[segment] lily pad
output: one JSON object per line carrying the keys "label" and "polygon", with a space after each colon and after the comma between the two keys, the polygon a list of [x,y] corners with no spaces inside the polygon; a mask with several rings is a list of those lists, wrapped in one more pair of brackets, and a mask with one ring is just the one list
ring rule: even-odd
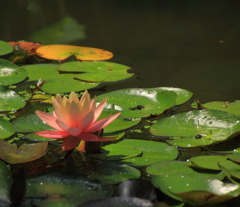
{"label": "lily pad", "polygon": [[77,77],[76,74],[60,74],[56,69],[60,66],[56,64],[34,64],[32,65],[28,65],[22,66],[27,70],[28,74],[28,81],[37,81],[41,78],[44,82],[40,89],[48,93],[52,94],[61,93],[65,93],[73,91],[81,91],[98,86],[101,83],[89,83],[80,81],[75,79]]}
{"label": "lily pad", "polygon": [[27,73],[25,69],[21,67],[19,67],[13,63],[9,61],[4,59],[0,59],[0,83],[4,85],[9,85],[18,83],[22,81],[27,78]]}
{"label": "lily pad", "polygon": [[20,96],[15,92],[9,89],[5,86],[0,84],[0,111],[8,111],[17,110],[22,108],[26,105],[26,101]]}
{"label": "lily pad", "polygon": [[203,104],[202,104],[205,108],[210,109],[216,109],[229,112],[230,113],[237,115],[240,115],[240,100],[236,100],[235,102],[222,102],[218,101],[210,102]]}
{"label": "lily pad", "polygon": [[13,125],[9,122],[8,121],[1,118],[0,119],[0,139],[4,139],[9,137],[15,133],[15,131]]}
{"label": "lily pad", "polygon": [[235,136],[240,133],[240,117],[236,115],[226,112],[218,110],[208,109],[203,110],[197,110],[174,115],[174,116],[162,119],[156,123],[151,126],[150,131],[153,135],[158,136],[170,137],[173,140],[167,140],[167,142],[175,146],[184,147],[193,147],[209,145],[218,143]]}
{"label": "lily pad", "polygon": [[178,151],[175,147],[171,146],[168,146],[168,145],[164,143],[145,140],[126,139],[116,144],[111,144],[103,147],[104,150],[102,155],[98,158],[105,160],[121,160],[121,164],[122,163],[133,166],[144,166],[149,165],[156,162],[167,160],[171,160],[175,159],[178,155]]}
{"label": "lily pad", "polygon": [[[108,99],[108,103],[113,104],[113,108],[117,108],[122,111],[121,116],[138,118],[143,117],[148,117],[152,115],[158,115],[162,113],[166,110],[176,105],[177,94],[171,91],[168,91],[161,88],[154,88],[144,89],[132,88],[130,89],[124,89],[111,92],[103,94],[97,97],[97,100],[100,101],[107,97]],[[121,108],[117,107],[121,105]]]}
{"label": "lily pad", "polygon": [[86,170],[88,173],[88,178],[91,180],[97,179],[103,183],[117,183],[122,182],[126,180],[134,178],[138,178],[141,176],[141,172],[135,168],[126,165],[122,165],[110,163],[97,163],[99,164],[91,165],[83,170]]}
{"label": "lily pad", "polygon": [[38,48],[36,52],[38,56],[39,56],[46,59],[55,60],[63,60],[69,57],[74,55],[78,60],[85,60],[89,61],[96,60],[107,60],[112,58],[113,54],[110,52],[102,49],[89,47],[84,47],[69,45],[46,45]]}
{"label": "lily pad", "polygon": [[202,168],[205,169],[216,170],[220,170],[218,163],[220,162],[223,163],[227,161],[227,157],[225,156],[215,156],[211,155],[213,156],[200,156],[194,157],[189,159],[188,165],[194,167]]}
{"label": "lily pad", "polygon": [[12,123],[16,132],[26,133],[27,132],[32,132],[48,130],[52,130],[53,128],[46,124],[35,114],[28,114],[30,115],[26,115],[18,117],[14,120],[13,119]]}
{"label": "lily pad", "polygon": [[[72,199],[76,201],[77,198],[78,204],[91,200],[103,198],[108,197],[112,194],[111,186],[104,185],[97,181],[92,181],[88,179],[86,175],[81,174],[77,173],[65,173],[56,173],[45,175],[30,179],[27,182],[27,188],[26,197],[43,197],[50,198],[52,197],[59,198],[59,200],[55,200],[55,203],[61,203],[62,198],[66,197],[70,200]],[[72,202],[67,202],[68,204]]]}
{"label": "lily pad", "polygon": [[127,66],[111,62],[101,61],[90,61],[92,62],[84,61],[74,61],[70,62],[64,63],[58,67],[58,71],[66,73],[81,73],[75,78],[77,79],[88,82],[112,82],[121,80],[126,79],[131,77],[135,74],[133,73],[129,73],[126,71],[130,68]]}
{"label": "lily pad", "polygon": [[11,54],[13,51],[13,47],[12,49],[11,45],[4,41],[1,41],[0,39],[0,56],[5,56]]}
{"label": "lily pad", "polygon": [[186,162],[176,161],[171,161],[169,162],[162,162],[156,163],[146,168],[147,172],[154,175],[152,178],[152,183],[163,192],[169,196],[175,199],[194,205],[199,205],[217,203],[223,202],[239,195],[240,191],[239,186],[234,184],[228,183],[224,183],[218,179],[225,176],[221,173],[215,174],[199,173],[188,167]]}
{"label": "lily pad", "polygon": [[48,142],[37,143],[31,144],[23,144],[19,147],[15,144],[11,144],[3,140],[0,140],[0,158],[6,162],[10,164],[24,163],[27,162],[35,160],[41,157],[46,154],[48,147]]}
{"label": "lily pad", "polygon": [[219,164],[220,167],[224,167],[232,177],[234,177],[238,179],[240,179],[240,165],[229,160],[225,160],[227,161],[220,161]]}

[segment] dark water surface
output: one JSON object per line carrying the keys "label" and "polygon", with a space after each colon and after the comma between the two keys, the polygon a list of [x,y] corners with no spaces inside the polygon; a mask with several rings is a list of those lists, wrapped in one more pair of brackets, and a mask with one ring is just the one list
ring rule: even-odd
{"label": "dark water surface", "polygon": [[48,42],[43,39],[42,44],[59,43],[102,48],[113,52],[115,56],[112,60],[132,67],[137,74],[137,78],[123,82],[112,84],[106,87],[106,91],[132,87],[157,87],[166,86],[183,88],[193,92],[202,103],[216,100],[229,101],[240,99],[239,89],[240,63],[239,42],[240,30],[240,23],[239,0],[148,0],[91,0],[87,1],[73,0],[0,0],[0,39],[7,41],[29,40],[39,41],[33,38],[32,34],[57,22],[66,17],[70,17],[76,20],[83,30],[76,32],[75,26],[67,25],[57,33],[66,33],[65,37]]}

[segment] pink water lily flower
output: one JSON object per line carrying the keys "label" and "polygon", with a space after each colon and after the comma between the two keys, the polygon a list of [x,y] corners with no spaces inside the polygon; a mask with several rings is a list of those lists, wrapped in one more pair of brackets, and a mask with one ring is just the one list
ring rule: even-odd
{"label": "pink water lily flower", "polygon": [[78,146],[81,141],[105,141],[110,140],[115,138],[105,138],[92,133],[101,130],[115,120],[120,114],[120,112],[110,116],[97,121],[103,110],[106,103],[107,99],[105,99],[97,105],[96,101],[96,97],[93,99],[91,99],[89,94],[86,90],[80,100],[78,98],[75,92],[71,92],[69,98],[62,97],[58,94],[54,97],[52,97],[52,102],[54,109],[51,114],[37,110],[36,113],[38,117],[48,125],[57,130],[48,130],[34,133],[38,135],[47,138],[59,139],[63,138],[63,142],[62,147],[63,150],[70,150]]}

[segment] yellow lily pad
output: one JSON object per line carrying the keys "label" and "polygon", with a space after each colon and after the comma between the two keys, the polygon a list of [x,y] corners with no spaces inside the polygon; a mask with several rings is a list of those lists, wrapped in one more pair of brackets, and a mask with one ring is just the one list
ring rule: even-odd
{"label": "yellow lily pad", "polygon": [[107,60],[112,58],[114,54],[110,52],[99,48],[84,47],[69,45],[59,45],[55,44],[57,45],[47,45],[39,47],[36,51],[37,55],[43,58],[53,60],[64,60],[69,57],[71,56],[75,56],[78,60],[84,60],[88,61],[97,60]]}

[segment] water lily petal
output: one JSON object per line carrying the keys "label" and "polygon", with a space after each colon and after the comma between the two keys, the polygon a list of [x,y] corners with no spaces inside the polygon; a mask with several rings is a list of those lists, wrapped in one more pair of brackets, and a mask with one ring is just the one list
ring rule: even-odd
{"label": "water lily petal", "polygon": [[66,137],[63,141],[62,148],[62,150],[66,151],[64,150],[69,150],[73,149],[79,145],[80,141],[77,137],[72,136],[68,136],[70,137]]}
{"label": "water lily petal", "polygon": [[70,134],[73,136],[79,136],[82,132],[83,131],[79,129],[74,127],[71,127],[67,130],[69,133]]}
{"label": "water lily petal", "polygon": [[108,117],[105,118],[97,121],[91,124],[91,126],[84,131],[86,132],[93,132],[98,131],[105,127],[115,120],[120,114],[122,112],[118,112],[120,113],[117,113]]}
{"label": "water lily petal", "polygon": [[77,102],[73,101],[70,104],[69,112],[68,116],[69,114],[69,126],[74,127],[78,127],[80,122],[81,122],[83,118],[82,115],[82,114],[78,105]]}
{"label": "water lily petal", "polygon": [[82,133],[77,137],[80,139],[86,141],[97,141],[98,140],[98,136],[90,133],[82,132],[84,133]]}
{"label": "water lily petal", "polygon": [[47,130],[45,131],[37,132],[33,132],[36,134],[43,137],[56,139],[63,138],[64,138],[70,135],[68,134],[70,133],[63,131]]}
{"label": "water lily petal", "polygon": [[72,91],[70,94],[69,99],[70,102],[74,101],[78,103],[79,101],[79,100],[75,92]]}
{"label": "water lily petal", "polygon": [[[90,112],[83,118],[78,127],[80,129],[83,131],[85,131],[85,129],[89,128],[89,125],[90,127],[94,119],[94,112],[92,111]],[[95,131],[90,131],[93,132]]]}
{"label": "water lily petal", "polygon": [[68,131],[68,130],[70,127],[68,125],[61,121],[60,120],[56,120],[56,122],[60,128],[62,132],[63,131]]}
{"label": "water lily petal", "polygon": [[55,118],[52,114],[48,114],[48,113],[37,110],[36,112],[35,112],[38,117],[48,125],[58,130],[62,130],[58,125],[56,122],[56,116]]}
{"label": "water lily petal", "polygon": [[94,112],[94,122],[98,119],[102,112],[105,106],[107,99],[106,98],[101,102],[100,103],[95,109]]}

